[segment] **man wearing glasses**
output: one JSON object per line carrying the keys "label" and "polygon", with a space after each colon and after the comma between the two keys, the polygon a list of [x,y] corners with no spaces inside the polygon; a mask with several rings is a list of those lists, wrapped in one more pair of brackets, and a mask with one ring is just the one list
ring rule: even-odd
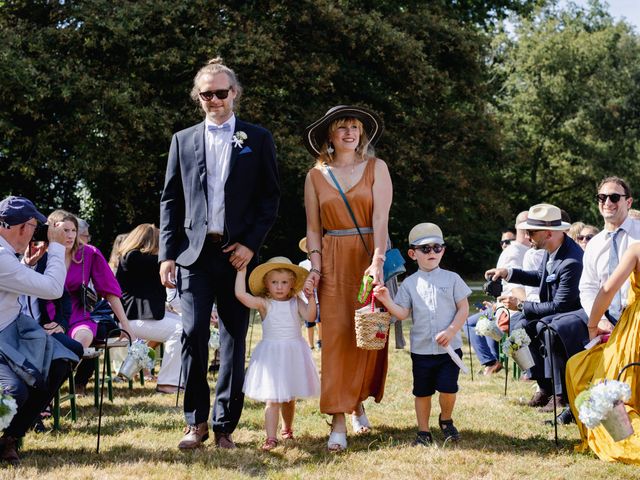
{"label": "man wearing glasses", "polygon": [[[10,196],[0,202],[0,387],[17,402],[17,412],[0,439],[0,462],[18,465],[17,443],[31,427],[42,410],[47,406],[62,383],[68,377],[71,367],[70,362],[78,362],[79,358],[50,335],[32,318],[21,314],[20,295],[28,295],[45,299],[56,299],[62,296],[66,274],[64,241],[66,234],[61,226],[49,226],[47,236],[49,242],[47,264],[43,274],[31,268],[44,253],[47,248],[44,244],[40,247],[27,250],[40,222],[44,224],[46,219],[27,198]],[[17,257],[24,253],[22,263]]]}
{"label": "man wearing glasses", "polygon": [[[640,223],[628,216],[633,200],[630,189],[626,181],[618,177],[607,177],[600,182],[596,198],[600,213],[604,220],[604,229],[590,240],[586,247],[583,261],[584,267],[579,286],[580,290],[580,299],[585,312],[589,317],[596,295],[601,287],[618,264],[620,259],[630,244],[640,241]],[[597,335],[610,333],[626,305],[630,284],[628,279],[616,294],[608,310],[598,324]]]}
{"label": "man wearing glasses", "polygon": [[[564,384],[564,372],[568,358],[582,349],[589,339],[586,326],[588,318],[582,310],[578,296],[578,285],[582,269],[583,250],[565,233],[571,225],[567,222],[563,222],[560,208],[547,204],[538,204],[530,208],[527,221],[516,227],[525,230],[533,248],[546,251],[539,269],[530,271],[503,268],[488,270],[485,276],[494,280],[501,278],[511,282],[540,287],[540,302],[523,301],[512,295],[501,296],[497,299],[510,309],[522,312],[511,317],[513,328],[525,328],[531,340],[530,348],[535,364],[531,369],[531,378],[537,381],[540,388],[529,401],[529,406],[542,407],[542,411],[553,411],[555,404],[567,405]],[[541,334],[543,324],[549,324],[558,332],[561,342],[553,342],[553,348],[549,348],[548,333]],[[553,365],[548,357],[543,359],[539,352],[543,340],[547,351],[553,355]]]}
{"label": "man wearing glasses", "polygon": [[243,407],[245,340],[249,322],[249,310],[236,299],[234,292],[236,271],[247,266],[250,272],[257,263],[257,253],[277,216],[280,193],[274,143],[271,134],[265,129],[238,119],[233,111],[242,91],[234,72],[216,58],[200,69],[195,77],[191,96],[205,114],[205,121],[174,134],[171,144],[160,208],[160,274],[162,283],[169,288],[178,287],[183,311],[182,364],[185,381],[184,410],[187,427],[178,447],[182,449],[198,448],[208,437],[208,420],[211,401],[207,375],[210,314],[215,300],[220,316],[220,362],[212,420],[216,446],[223,448],[236,448],[230,436],[238,424]]}
{"label": "man wearing glasses", "polygon": [[516,240],[516,229],[511,227],[509,227],[502,232],[501,236],[500,245],[502,250],[505,250],[512,242]]}

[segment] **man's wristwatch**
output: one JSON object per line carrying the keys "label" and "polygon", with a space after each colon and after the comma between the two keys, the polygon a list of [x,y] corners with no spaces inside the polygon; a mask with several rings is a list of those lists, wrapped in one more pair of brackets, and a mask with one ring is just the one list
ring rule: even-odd
{"label": "man's wristwatch", "polygon": [[518,301],[517,305],[516,307],[518,311],[522,312],[523,310],[524,305],[522,301]]}

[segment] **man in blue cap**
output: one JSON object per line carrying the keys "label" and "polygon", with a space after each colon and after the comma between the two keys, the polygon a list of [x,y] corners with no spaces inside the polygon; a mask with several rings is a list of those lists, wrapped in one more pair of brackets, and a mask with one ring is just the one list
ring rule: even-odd
{"label": "man in blue cap", "polygon": [[[72,362],[80,361],[77,356],[45,332],[33,318],[20,314],[21,307],[18,301],[19,295],[30,295],[45,299],[55,299],[62,296],[66,274],[64,240],[66,235],[60,225],[50,225],[47,233],[48,245],[27,250],[40,223],[44,224],[47,219],[35,207],[31,201],[23,197],[9,196],[0,202],[0,388],[15,399],[18,407],[17,412],[0,438],[0,461],[15,464],[20,462],[16,449],[17,442],[33,424],[39,414],[50,401],[70,371]],[[31,268],[43,254],[46,248],[48,253],[46,270],[41,274]],[[22,263],[17,256],[24,253]]]}

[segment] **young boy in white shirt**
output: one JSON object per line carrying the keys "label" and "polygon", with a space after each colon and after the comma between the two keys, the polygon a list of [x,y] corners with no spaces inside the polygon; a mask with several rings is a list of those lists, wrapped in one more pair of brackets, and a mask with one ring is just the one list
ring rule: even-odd
{"label": "young boy in white shirt", "polygon": [[446,439],[457,442],[461,436],[451,420],[458,389],[459,368],[450,357],[445,348],[450,344],[458,356],[462,357],[462,342],[460,331],[468,315],[469,310],[468,297],[472,292],[457,273],[438,268],[445,250],[442,230],[434,223],[422,223],[415,226],[409,234],[409,257],[418,263],[418,271],[404,280],[393,301],[385,286],[378,286],[375,290],[376,298],[399,320],[405,320],[411,313],[413,324],[410,333],[410,342],[413,376],[413,390],[418,427],[418,432],[413,445],[429,446],[433,441],[429,425],[432,395],[438,390],[440,408],[439,425]]}

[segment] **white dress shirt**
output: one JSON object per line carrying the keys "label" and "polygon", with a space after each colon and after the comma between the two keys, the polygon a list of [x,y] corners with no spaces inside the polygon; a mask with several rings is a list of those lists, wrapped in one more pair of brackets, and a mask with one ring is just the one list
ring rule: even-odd
{"label": "white dress shirt", "polygon": [[[522,270],[527,271],[538,271],[542,262],[545,253],[545,249],[539,249],[531,248],[526,251],[523,261],[523,265]],[[539,291],[539,287],[527,286],[525,284],[524,288],[526,296],[526,301],[536,302],[540,303]]]}
{"label": "white dress shirt", "polygon": [[[590,315],[596,295],[609,276],[609,253],[611,249],[612,242],[607,230],[603,230],[590,240],[586,248],[583,259],[583,270],[579,285],[581,303],[586,313]],[[640,221],[633,220],[629,215],[619,228],[623,230],[617,234],[616,242],[618,247],[618,253],[620,260],[629,245],[640,241]],[[627,279],[621,288],[622,308],[626,308],[630,283]]]}
{"label": "white dress shirt", "polygon": [[48,249],[47,266],[44,273],[39,273],[23,264],[16,257],[14,248],[0,235],[0,331],[12,323],[18,316],[21,310],[21,306],[18,299],[21,295],[30,295],[35,298],[50,299],[56,299],[62,297],[66,275],[65,254],[65,247],[58,243],[50,243]]}
{"label": "white dress shirt", "polygon": [[[517,241],[512,241],[508,247],[503,250],[498,259],[496,267],[501,268],[514,269],[512,268],[522,269],[524,257],[529,248],[525,245]],[[503,295],[509,295],[514,288],[521,287],[521,284],[508,283],[507,281],[503,281]]]}
{"label": "white dress shirt", "polygon": [[230,160],[232,149],[232,140],[234,133],[236,120],[233,114],[224,124],[230,125],[229,131],[213,132],[209,131],[208,127],[215,124],[207,118],[205,122],[207,181],[207,207],[208,233],[215,233],[222,234],[224,231],[225,209],[225,202],[224,187],[229,174]]}

